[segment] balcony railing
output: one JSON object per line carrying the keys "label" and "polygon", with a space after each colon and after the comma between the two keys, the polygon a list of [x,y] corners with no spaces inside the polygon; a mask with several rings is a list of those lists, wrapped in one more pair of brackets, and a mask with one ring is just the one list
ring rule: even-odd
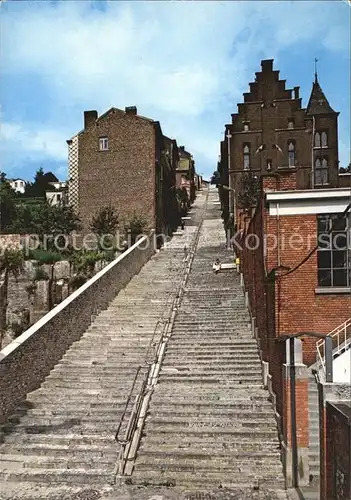
{"label": "balcony railing", "polygon": [[[328,336],[331,337],[332,341],[333,350],[332,351],[333,359],[351,347],[351,318],[350,318],[329,333]],[[325,357],[325,344],[324,339],[320,339],[316,344],[317,352],[317,361],[319,368],[323,371],[324,375],[326,370]]]}

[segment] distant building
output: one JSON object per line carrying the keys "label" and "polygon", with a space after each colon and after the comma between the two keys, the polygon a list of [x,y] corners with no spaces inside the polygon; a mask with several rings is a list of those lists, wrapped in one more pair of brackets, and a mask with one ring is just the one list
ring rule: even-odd
{"label": "distant building", "polygon": [[186,188],[190,201],[194,201],[196,188],[195,185],[195,164],[192,154],[186,151],[184,146],[179,146],[179,164],[176,171],[176,183],[178,188]]}
{"label": "distant building", "polygon": [[68,204],[68,183],[66,182],[56,181],[58,182],[52,182],[48,183],[54,188],[46,191],[46,200],[52,205],[59,205],[64,206]]}
{"label": "distant building", "polygon": [[25,180],[18,178],[17,179],[13,179],[9,180],[10,185],[13,190],[18,193],[24,194],[26,188],[26,184],[27,184]]}
{"label": "distant building", "polygon": [[86,231],[92,218],[101,208],[111,204],[119,214],[121,220],[126,221],[135,214],[142,217],[147,221],[149,228],[154,228],[159,233],[168,232],[173,223],[175,214],[171,213],[172,200],[175,196],[174,182],[175,178],[172,140],[164,137],[159,122],[139,115],[135,106],[122,109],[112,108],[99,117],[97,111],[85,111],[84,116],[84,129],[68,141],[69,153],[69,188],[68,193],[69,203],[78,210]]}

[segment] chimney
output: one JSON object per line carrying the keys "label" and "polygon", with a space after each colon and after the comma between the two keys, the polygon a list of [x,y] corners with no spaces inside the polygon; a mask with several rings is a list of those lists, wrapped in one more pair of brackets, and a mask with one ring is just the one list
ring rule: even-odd
{"label": "chimney", "polygon": [[299,88],[301,87],[296,86],[298,87],[294,87],[294,97],[295,99],[299,99]]}
{"label": "chimney", "polygon": [[84,129],[86,129],[96,121],[98,117],[98,114],[96,110],[93,110],[89,111],[84,111]]}
{"label": "chimney", "polygon": [[273,70],[273,59],[269,59],[271,60],[262,60],[261,63],[262,72],[272,72]]}
{"label": "chimney", "polygon": [[185,148],[185,146],[179,146],[180,151],[184,152]]}
{"label": "chimney", "polygon": [[125,113],[131,115],[137,115],[137,107],[135,106],[128,106],[130,107],[125,107]]}

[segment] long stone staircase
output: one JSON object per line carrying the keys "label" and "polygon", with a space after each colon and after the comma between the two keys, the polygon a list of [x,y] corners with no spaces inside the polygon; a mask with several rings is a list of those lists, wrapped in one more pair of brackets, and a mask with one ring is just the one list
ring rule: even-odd
{"label": "long stone staircase", "polygon": [[[181,236],[177,236],[161,251],[154,256],[118,295],[108,308],[97,316],[91,326],[78,342],[74,343],[38,390],[32,392],[2,429],[5,439],[0,448],[0,499],[62,499],[65,495],[78,493],[87,486],[90,492],[109,491],[108,485],[113,477],[118,451],[115,435],[137,369],[151,353],[161,336],[163,325],[171,316],[173,300],[178,293],[185,267],[184,256],[184,247],[189,247],[194,237],[196,227],[187,227]],[[204,203],[205,197],[199,197],[197,204],[201,207]],[[134,395],[140,388],[140,382],[135,385]]]}
{"label": "long stone staircase", "polygon": [[[114,436],[129,396],[133,397],[139,392],[142,376],[135,380],[136,371],[151,354],[161,339],[163,326],[174,313],[174,300],[178,297],[187,264],[183,247],[189,247],[196,237],[202,209],[206,203],[205,195],[199,196],[183,236],[177,236],[149,261],[105,311],[101,312],[81,339],[70,348],[39,389],[31,393],[3,429],[6,438],[0,448],[0,500],[90,500],[104,498],[123,500],[200,498],[217,499],[286,499],[276,424],[268,393],[263,387],[261,369],[256,342],[252,337],[242,292],[234,269],[213,274],[212,264],[216,258],[228,259],[217,202],[217,192],[210,192],[208,206],[188,281],[177,313],[158,380],[153,393],[132,475],[113,484],[118,462],[118,451]],[[150,497],[156,490],[162,496]],[[133,380],[137,381],[131,394]]]}
{"label": "long stone staircase", "polygon": [[[174,486],[188,495],[195,491],[199,494],[214,494],[213,498],[219,498],[224,489],[237,492],[235,498],[287,498],[285,493],[277,430],[273,410],[262,384],[262,376],[256,341],[252,338],[250,323],[238,277],[233,270],[214,274],[211,265],[218,256],[222,262],[229,258],[223,240],[223,229],[215,206],[210,205],[206,215],[181,307],[175,321],[158,382],[155,389],[131,480],[133,484]],[[259,490],[261,496],[255,497]]]}

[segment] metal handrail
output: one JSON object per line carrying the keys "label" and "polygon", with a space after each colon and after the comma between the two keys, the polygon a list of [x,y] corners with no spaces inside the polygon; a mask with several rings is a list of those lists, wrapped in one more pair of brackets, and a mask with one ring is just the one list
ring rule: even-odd
{"label": "metal handrail", "polygon": [[[159,350],[162,345],[166,340],[166,336],[170,322],[170,317],[166,320],[159,319],[157,322],[145,356],[144,364],[140,365],[137,369],[130,392],[115,435],[115,439],[121,446],[117,461],[119,465],[117,473],[122,476],[129,458],[126,452],[127,446],[131,444],[135,430],[136,430],[144,398],[146,394],[149,382],[153,375],[156,364],[158,360]],[[172,310],[176,311],[176,304],[180,299],[184,287],[187,281],[187,276],[190,269],[191,263],[195,253],[205,211],[204,208],[198,229],[187,253],[188,258],[184,261],[184,278],[180,284],[178,292],[172,300]],[[142,369],[148,367],[148,369],[143,380],[140,391],[136,397],[134,403],[125,434],[125,438],[122,441],[119,436],[122,426],[129,404],[132,399],[132,395],[139,375]],[[151,362],[147,360],[149,349],[153,346],[155,334],[159,324],[163,324],[163,328],[161,336],[154,353],[154,358]]]}
{"label": "metal handrail", "polygon": [[[332,338],[334,343],[336,344],[333,350],[333,358],[340,354],[351,342],[351,317],[344,322],[329,333],[328,336]],[[319,364],[325,373],[325,358],[324,339],[320,339],[316,344],[318,364]]]}

